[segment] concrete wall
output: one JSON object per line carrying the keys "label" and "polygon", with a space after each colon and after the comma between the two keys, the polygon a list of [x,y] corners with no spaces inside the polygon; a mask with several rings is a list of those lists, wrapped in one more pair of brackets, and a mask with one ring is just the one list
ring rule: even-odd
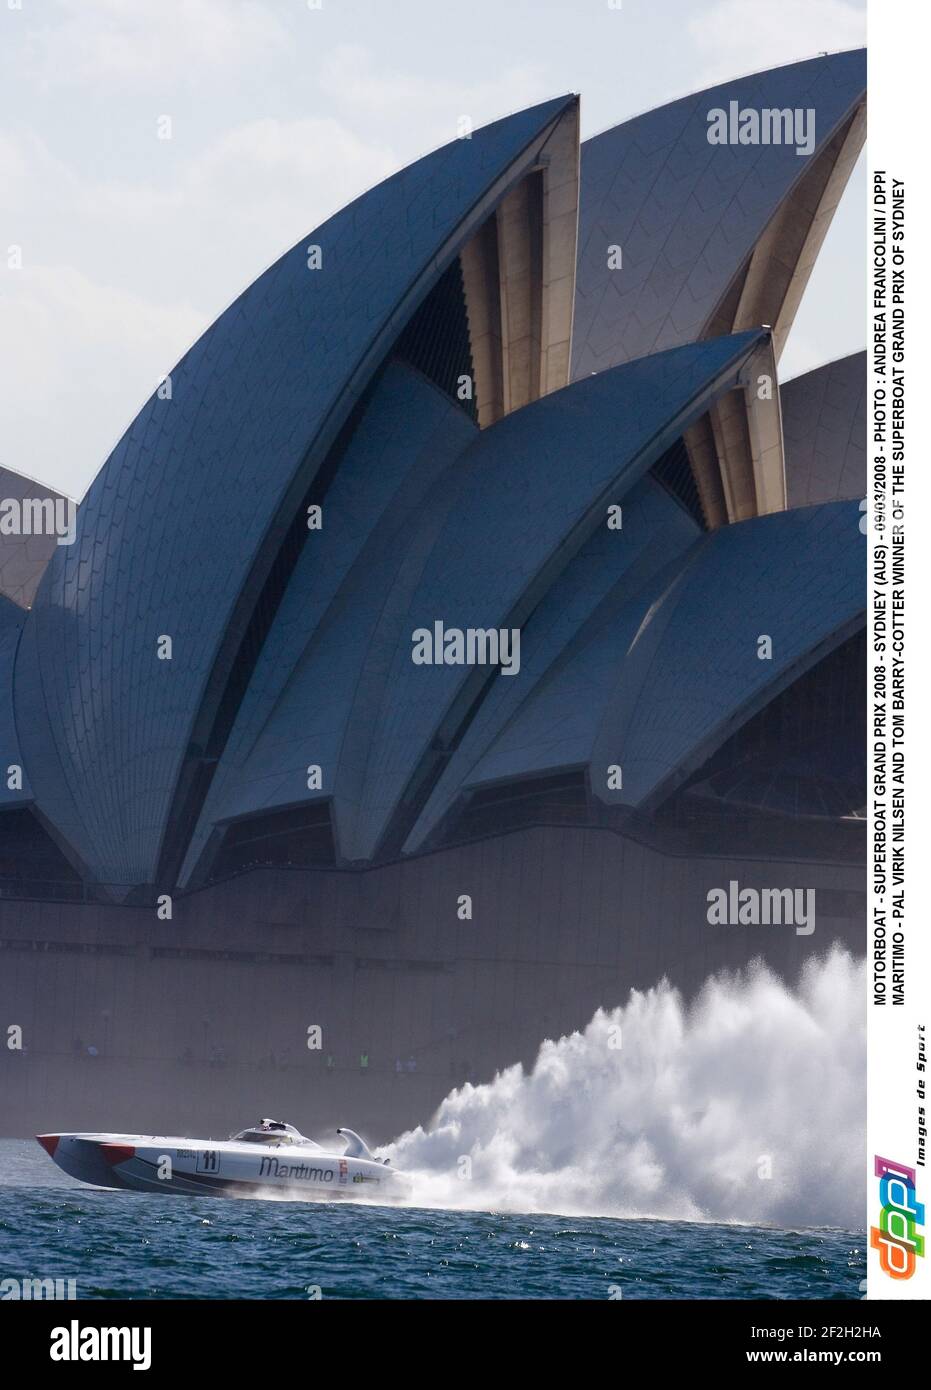
{"label": "concrete wall", "polygon": [[[741,965],[760,953],[789,978],[838,938],[860,953],[865,945],[865,874],[862,866],[665,856],[609,830],[543,826],[366,871],[258,870],[177,901],[172,922],[158,922],[152,909],[5,901],[0,909],[0,1134],[96,1129],[222,1135],[264,1114],[285,1118],[314,1135],[345,1122],[381,1141],[429,1117],[449,1089],[469,1078],[482,1082],[513,1061],[531,1062],[542,1039],[585,1025],[597,1007],[622,1003],[631,987],[648,988],[665,974],[691,994],[716,968]],[[733,878],[743,886],[814,887],[819,893],[817,931],[806,938],[785,927],[709,927],[705,894]],[[457,898],[468,892],[474,901],[472,922],[457,919]],[[5,1047],[10,1024],[23,1027],[24,1052]],[[322,1025],[323,1050],[307,1050],[307,1028]]]}

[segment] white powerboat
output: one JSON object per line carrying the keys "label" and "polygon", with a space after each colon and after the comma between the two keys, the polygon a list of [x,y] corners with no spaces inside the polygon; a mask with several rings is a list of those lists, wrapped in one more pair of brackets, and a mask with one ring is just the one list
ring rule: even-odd
{"label": "white powerboat", "polygon": [[243,1130],[224,1141],[117,1134],[42,1134],[36,1139],[61,1169],[83,1182],[104,1187],[185,1195],[252,1196],[279,1194],[290,1200],[362,1198],[381,1203],[404,1200],[411,1195],[411,1179],[391,1168],[387,1159],[377,1159],[357,1133],[344,1127],[336,1131],[346,1147],[338,1154],[303,1136],[296,1128],[283,1122],[264,1118],[259,1124]]}

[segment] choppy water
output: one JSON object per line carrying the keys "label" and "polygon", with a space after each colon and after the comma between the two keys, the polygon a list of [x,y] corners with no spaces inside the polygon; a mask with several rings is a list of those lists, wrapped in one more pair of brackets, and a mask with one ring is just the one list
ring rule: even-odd
{"label": "choppy water", "polygon": [[0,1280],[75,1279],[77,1298],[308,1298],[316,1285],[324,1298],[610,1298],[830,1298],[857,1298],[865,1269],[863,1233],[834,1230],[782,1230],[719,1224],[432,1209],[407,1209],[139,1195],[86,1188],[61,1173],[34,1142],[5,1140],[0,1141]]}

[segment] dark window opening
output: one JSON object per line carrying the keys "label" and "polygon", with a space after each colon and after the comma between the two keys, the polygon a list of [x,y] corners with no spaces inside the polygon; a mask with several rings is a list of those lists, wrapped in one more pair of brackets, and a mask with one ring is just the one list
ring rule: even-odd
{"label": "dark window opening", "polygon": [[866,744],[867,697],[865,631],[860,631],[805,673],[742,727],[657,811],[657,821],[677,825],[729,813],[744,815],[749,811],[772,815],[838,821],[862,820],[865,816],[867,795]]}
{"label": "dark window opening", "polygon": [[309,867],[335,864],[335,850],[329,802],[314,802],[306,805],[237,821],[228,826],[212,867],[211,879],[218,880],[255,867]]}
{"label": "dark window opening", "polygon": [[680,437],[663,455],[650,471],[652,477],[664,487],[689,514],[704,531],[708,528],[684,439]]}
{"label": "dark window opening", "polygon": [[[474,385],[474,373],[461,265],[457,256],[410,320],[398,339],[395,350],[396,354],[412,365],[461,406],[472,419],[477,422],[477,401]],[[472,382],[472,399],[462,400],[458,396],[461,376],[468,376]]]}
{"label": "dark window opening", "polygon": [[0,896],[79,899],[83,896],[82,879],[29,808],[17,808],[0,812]]}
{"label": "dark window opening", "polygon": [[583,825],[591,821],[585,771],[576,770],[542,777],[526,778],[483,789],[474,793],[454,816],[442,840],[448,843],[493,835],[538,824]]}

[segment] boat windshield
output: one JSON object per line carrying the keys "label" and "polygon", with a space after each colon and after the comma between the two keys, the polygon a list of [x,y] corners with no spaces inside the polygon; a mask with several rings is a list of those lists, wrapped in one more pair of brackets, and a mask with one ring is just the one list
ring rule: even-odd
{"label": "boat windshield", "polygon": [[252,1126],[231,1136],[234,1141],[272,1145],[286,1145],[306,1142],[301,1134],[293,1126],[280,1122],[264,1120],[259,1124]]}
{"label": "boat windshield", "polygon": [[292,1144],[296,1142],[294,1137],[288,1134],[247,1129],[233,1136],[234,1140],[244,1142],[281,1145],[279,1144]]}

